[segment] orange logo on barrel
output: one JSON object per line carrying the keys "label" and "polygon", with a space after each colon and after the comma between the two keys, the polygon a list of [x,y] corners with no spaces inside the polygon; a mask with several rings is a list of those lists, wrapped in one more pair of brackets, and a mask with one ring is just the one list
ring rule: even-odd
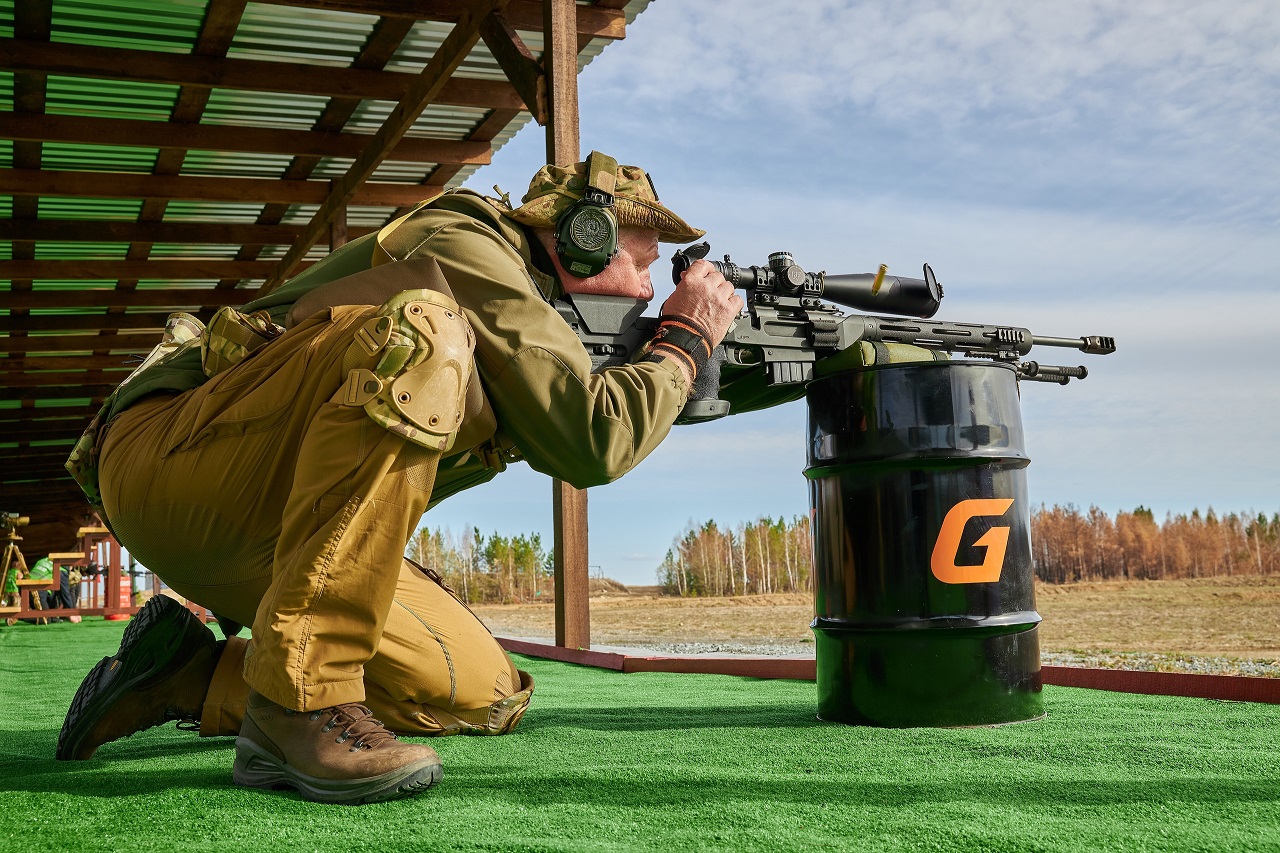
{"label": "orange logo on barrel", "polygon": [[988,583],[999,581],[1004,562],[1010,531],[1008,526],[992,527],[972,544],[986,548],[982,564],[977,566],[957,566],[956,561],[966,523],[972,518],[1001,516],[1005,514],[1014,501],[1010,499],[972,499],[963,501],[952,507],[945,517],[932,554],[931,569],[937,579],[947,584]]}

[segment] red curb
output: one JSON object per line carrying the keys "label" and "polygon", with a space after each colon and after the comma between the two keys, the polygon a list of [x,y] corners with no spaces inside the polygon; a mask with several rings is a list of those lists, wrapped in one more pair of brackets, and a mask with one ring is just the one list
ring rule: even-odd
{"label": "red curb", "polygon": [[[1043,684],[1141,694],[1280,704],[1280,678],[1271,678],[1047,666],[1040,668]],[[623,672],[660,672],[727,675],[771,679],[816,680],[816,662],[812,659],[757,657],[709,658],[705,657],[637,656],[560,647],[543,643],[498,638],[500,644],[509,651],[525,655]]]}
{"label": "red curb", "polygon": [[1280,679],[1256,677],[1067,667],[1060,666],[1041,666],[1043,683],[1047,684],[1141,694],[1175,696],[1235,701],[1247,701],[1280,704]]}

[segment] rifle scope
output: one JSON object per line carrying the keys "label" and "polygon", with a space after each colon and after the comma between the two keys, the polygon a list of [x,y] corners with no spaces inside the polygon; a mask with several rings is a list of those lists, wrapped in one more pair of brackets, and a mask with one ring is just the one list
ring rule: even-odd
{"label": "rifle scope", "polygon": [[[943,292],[930,266],[924,264],[923,279],[869,273],[828,275],[824,272],[810,273],[797,266],[791,254],[785,251],[770,254],[768,266],[739,267],[725,254],[723,262],[708,261],[734,287],[749,291],[754,298],[770,303],[776,296],[823,299],[860,311],[926,318],[932,317],[940,306]],[[704,259],[711,247],[704,242],[676,252],[673,258],[673,281],[678,284],[682,274],[695,260]]]}

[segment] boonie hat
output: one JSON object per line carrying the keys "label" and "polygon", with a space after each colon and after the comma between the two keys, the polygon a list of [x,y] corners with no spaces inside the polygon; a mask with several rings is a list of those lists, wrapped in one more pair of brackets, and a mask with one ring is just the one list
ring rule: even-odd
{"label": "boonie hat", "polygon": [[[693,228],[659,201],[651,180],[645,171],[636,166],[618,165],[614,192],[616,217],[620,227],[634,227],[656,230],[662,242],[687,243],[704,236],[705,231]],[[587,163],[580,162],[568,167],[548,165],[540,169],[534,177],[520,207],[503,210],[504,214],[520,223],[533,227],[554,228],[560,216],[583,197],[586,187]]]}

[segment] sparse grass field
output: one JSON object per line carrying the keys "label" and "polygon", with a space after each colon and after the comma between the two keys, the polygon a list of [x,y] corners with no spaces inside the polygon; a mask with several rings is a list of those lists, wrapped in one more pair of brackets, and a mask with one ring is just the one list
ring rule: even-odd
{"label": "sparse grass field", "polygon": [[[1094,582],[1060,586],[1038,585],[1037,604],[1042,617],[1041,640],[1045,663],[1280,676],[1280,577],[1239,577],[1191,580]],[[591,599],[592,636],[594,644],[651,647],[667,649],[711,644],[725,650],[757,651],[764,647],[778,653],[801,653],[812,648],[812,603],[806,594],[690,599],[662,597],[653,588],[632,588],[631,595],[609,594]],[[550,604],[530,605],[487,605],[474,608],[497,635],[550,638],[555,616]]]}

